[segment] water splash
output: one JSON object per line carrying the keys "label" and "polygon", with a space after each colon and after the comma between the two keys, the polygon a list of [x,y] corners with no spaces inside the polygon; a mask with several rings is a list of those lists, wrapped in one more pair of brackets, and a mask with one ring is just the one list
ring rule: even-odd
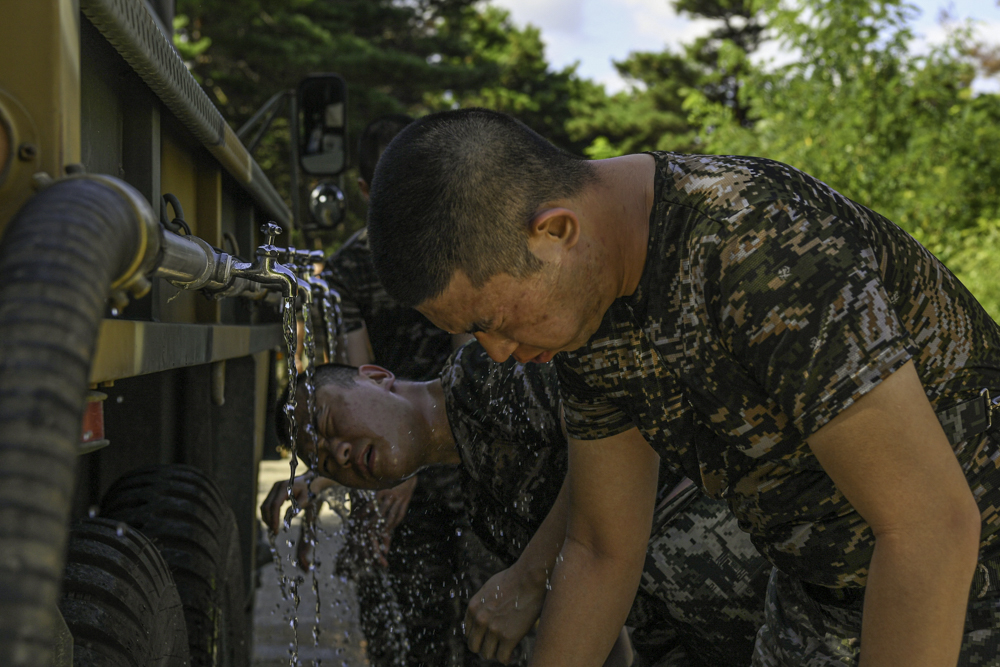
{"label": "water splash", "polygon": [[[297,447],[297,435],[298,431],[296,415],[297,403],[297,372],[295,354],[297,347],[297,324],[295,302],[295,296],[284,297],[283,310],[283,332],[287,350],[288,388],[287,399],[283,409],[291,436],[290,476],[287,486],[287,492],[292,504],[292,516],[297,515],[301,510],[292,489],[298,464]],[[295,607],[291,624],[293,632],[293,641],[290,647],[289,667],[295,667],[299,664],[298,655],[297,611],[299,598],[295,578],[290,578],[284,573],[272,535],[271,544],[283,598],[288,601],[290,595]],[[285,518],[285,528],[289,528],[289,517]]]}
{"label": "water splash", "polygon": [[[316,391],[315,382],[316,348],[313,330],[311,305],[308,301],[303,304],[303,349],[305,360],[304,379],[307,407],[307,421],[305,428],[311,448],[312,455],[309,459],[312,472],[318,474],[317,466],[319,442],[316,424]],[[314,647],[318,647],[319,643],[321,614],[321,603],[317,575],[316,522],[319,513],[317,508],[305,514],[301,539],[306,540],[312,554],[309,570],[311,579],[311,588],[315,595],[314,622],[312,632]],[[309,485],[308,490],[308,506],[313,507],[316,497]],[[314,667],[319,667],[320,663],[317,658],[313,662]],[[298,607],[296,600],[295,610],[296,614]]]}
{"label": "water splash", "polygon": [[[339,293],[327,291],[323,295],[320,302],[325,328],[325,341],[327,358],[330,363],[337,361],[337,352],[339,343],[338,338],[340,328],[338,325],[338,317],[342,322],[342,315],[339,306]],[[335,304],[334,295],[336,296],[336,302]]]}
{"label": "water splash", "polygon": [[[314,647],[319,647],[322,603],[320,597],[320,588],[317,538],[321,530],[317,523],[320,505],[325,504],[341,518],[339,533],[349,539],[365,539],[372,525],[356,525],[366,521],[353,512],[367,502],[375,503],[375,492],[363,492],[364,502],[353,502],[343,487],[328,490],[317,498],[309,488],[308,504],[301,507],[291,490],[298,466],[299,450],[293,437],[288,488],[292,509],[285,517],[285,529],[290,530],[290,518],[299,515],[303,507],[315,507],[302,517],[302,532],[300,538],[307,543],[313,558],[308,572],[314,599],[312,638]],[[316,351],[315,324],[321,322],[326,336],[326,353],[331,361],[337,361],[337,352],[346,349],[340,295],[333,289],[315,289],[315,302],[306,301],[302,306],[303,332],[303,366],[301,372],[306,404],[306,420],[303,429],[313,452],[317,452],[319,443],[316,421],[316,394],[315,379]],[[396,596],[392,579],[389,573],[377,563],[366,558],[351,558],[355,583],[365,579],[375,583],[380,592],[377,612],[389,629],[387,642],[379,648],[392,658],[391,665],[406,667],[410,646],[402,608]],[[289,667],[300,666],[298,628],[299,622],[300,586],[306,582],[304,576],[295,573],[296,561],[294,548],[288,555],[291,574],[287,574],[276,545],[276,535],[268,535],[282,598],[291,604],[290,614],[284,618],[293,633],[289,648]],[[285,298],[283,313],[283,332],[287,349],[288,399],[283,408],[290,433],[298,434],[298,384],[300,372],[296,364],[297,332],[296,302],[294,298]],[[315,473],[318,456],[306,458]],[[385,520],[380,518],[373,529],[382,531]],[[320,667],[320,659],[313,658],[313,667]]]}

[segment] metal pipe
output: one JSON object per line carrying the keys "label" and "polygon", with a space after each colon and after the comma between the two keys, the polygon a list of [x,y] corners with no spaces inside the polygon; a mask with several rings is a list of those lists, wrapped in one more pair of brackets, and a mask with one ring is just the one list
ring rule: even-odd
{"label": "metal pipe", "polygon": [[162,230],[161,252],[151,276],[162,278],[183,289],[201,291],[207,295],[216,298],[239,296],[258,298],[264,297],[268,289],[276,289],[286,296],[305,289],[288,269],[266,255],[268,245],[262,246],[264,254],[258,249],[258,260],[252,263],[244,262],[228,253],[216,249],[200,238],[193,236],[182,236]]}

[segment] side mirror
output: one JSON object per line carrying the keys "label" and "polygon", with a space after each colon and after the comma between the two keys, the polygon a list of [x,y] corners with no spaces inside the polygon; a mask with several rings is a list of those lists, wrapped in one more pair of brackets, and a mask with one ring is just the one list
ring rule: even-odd
{"label": "side mirror", "polygon": [[347,90],[345,80],[336,74],[318,74],[307,77],[300,82],[297,92],[297,109],[300,117],[298,142],[300,167],[308,174],[319,176],[332,176],[340,174],[347,164],[346,117]]}
{"label": "side mirror", "polygon": [[307,230],[321,232],[334,230],[340,224],[344,217],[346,208],[346,200],[344,194],[337,185],[328,181],[322,181],[314,187],[309,196],[309,208],[313,223],[304,225]]}

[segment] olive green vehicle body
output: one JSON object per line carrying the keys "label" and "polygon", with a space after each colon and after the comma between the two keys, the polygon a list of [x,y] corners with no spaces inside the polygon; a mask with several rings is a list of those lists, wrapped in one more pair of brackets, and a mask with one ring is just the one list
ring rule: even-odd
{"label": "olive green vehicle body", "polygon": [[[290,211],[237,138],[170,48],[171,0],[5,0],[0,13],[0,238],[12,217],[40,187],[69,173],[107,174],[131,184],[158,212],[162,194],[173,193],[182,204],[192,233],[216,247],[250,258],[260,242],[259,225],[274,220],[286,230],[292,225]],[[246,592],[252,597],[257,529],[257,470],[264,448],[269,395],[273,395],[275,358],[283,343],[276,313],[257,303],[236,298],[213,300],[154,278],[148,292],[106,312],[90,372],[91,400],[103,400],[105,442],[80,448],[72,515],[84,517],[119,476],[150,464],[183,463],[197,466],[214,478],[235,514],[239,530]]]}

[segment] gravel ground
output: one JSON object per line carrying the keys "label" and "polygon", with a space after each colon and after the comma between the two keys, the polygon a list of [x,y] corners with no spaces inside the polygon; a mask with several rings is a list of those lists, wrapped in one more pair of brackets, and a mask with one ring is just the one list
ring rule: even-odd
{"label": "gravel ground", "polygon": [[[332,574],[334,558],[342,542],[339,536],[340,520],[334,512],[326,511],[321,515],[320,526],[325,535],[320,535],[318,547],[320,567],[317,576],[320,591],[321,613],[319,645],[313,646],[313,613],[315,601],[308,574],[300,586],[299,621],[299,658],[302,665],[309,666],[319,659],[324,667],[362,667],[370,664],[365,656],[365,641],[358,624],[356,596],[353,585]],[[293,603],[282,599],[275,567],[269,564],[260,570],[260,586],[256,592],[253,667],[287,667],[290,663],[290,647],[294,638],[290,620]],[[258,507],[276,480],[287,479],[289,472],[288,461],[261,461],[259,474]],[[285,544],[290,535],[298,536],[299,522],[294,520],[291,533],[283,533],[278,541],[285,573],[303,575],[287,561],[292,549]]]}

